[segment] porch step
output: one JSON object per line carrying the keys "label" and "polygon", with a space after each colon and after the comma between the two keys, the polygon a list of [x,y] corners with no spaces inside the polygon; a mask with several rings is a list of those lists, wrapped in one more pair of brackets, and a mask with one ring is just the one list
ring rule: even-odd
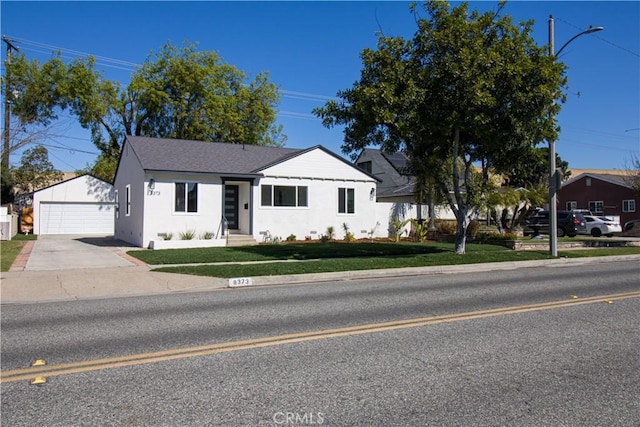
{"label": "porch step", "polygon": [[252,235],[236,234],[228,234],[228,242],[227,246],[245,246],[256,245],[258,244]]}

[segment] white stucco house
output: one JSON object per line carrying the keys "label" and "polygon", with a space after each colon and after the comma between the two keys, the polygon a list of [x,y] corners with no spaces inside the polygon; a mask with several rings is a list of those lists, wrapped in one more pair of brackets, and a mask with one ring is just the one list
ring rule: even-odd
{"label": "white stucco house", "polygon": [[[322,146],[300,149],[128,136],[123,144],[114,183],[116,205],[115,237],[140,247],[165,248],[170,247],[227,246],[229,237],[248,236],[261,243],[269,236],[284,239],[293,234],[299,241],[307,238],[318,239],[332,226],[337,239],[344,237],[343,223],[356,238],[387,236],[385,227],[377,227],[375,191],[378,179]],[[193,238],[183,241],[189,234]]]}
{"label": "white stucco house", "polygon": [[81,175],[52,185],[34,192],[32,197],[33,219],[33,234],[80,234],[113,235],[114,231],[115,205],[115,198],[112,184],[90,175]]}

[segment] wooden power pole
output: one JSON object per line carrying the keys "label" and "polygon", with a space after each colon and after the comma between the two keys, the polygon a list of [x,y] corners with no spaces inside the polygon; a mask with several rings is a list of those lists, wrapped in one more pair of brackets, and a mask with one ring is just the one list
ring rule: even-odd
{"label": "wooden power pole", "polygon": [[11,93],[8,75],[8,68],[11,63],[11,58],[12,50],[18,51],[19,49],[13,45],[12,41],[3,35],[2,40],[6,43],[7,49],[6,53],[5,72],[5,88],[4,123],[4,142],[1,162],[4,166],[9,167],[10,136],[10,105]]}

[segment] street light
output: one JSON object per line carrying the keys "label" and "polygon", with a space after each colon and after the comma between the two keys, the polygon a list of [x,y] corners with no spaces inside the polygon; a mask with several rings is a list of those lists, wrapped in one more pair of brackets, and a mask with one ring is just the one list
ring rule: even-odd
{"label": "street light", "polygon": [[[549,180],[549,231],[550,255],[557,258],[557,214],[556,197],[557,187],[560,182],[560,177],[556,168],[555,140],[549,139],[549,167],[550,171]],[[570,39],[559,49],[557,53],[554,53],[554,21],[552,16],[550,15],[548,22],[549,48],[549,56],[553,57],[558,56],[567,45],[580,36],[600,31],[605,28],[599,26],[595,27],[591,26],[587,29],[577,34]]]}

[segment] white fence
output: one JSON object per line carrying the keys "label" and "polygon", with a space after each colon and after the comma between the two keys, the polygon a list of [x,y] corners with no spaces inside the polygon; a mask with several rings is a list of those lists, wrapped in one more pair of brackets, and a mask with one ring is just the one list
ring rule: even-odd
{"label": "white fence", "polygon": [[10,240],[17,234],[18,230],[18,214],[8,214],[8,207],[0,207],[0,240]]}

